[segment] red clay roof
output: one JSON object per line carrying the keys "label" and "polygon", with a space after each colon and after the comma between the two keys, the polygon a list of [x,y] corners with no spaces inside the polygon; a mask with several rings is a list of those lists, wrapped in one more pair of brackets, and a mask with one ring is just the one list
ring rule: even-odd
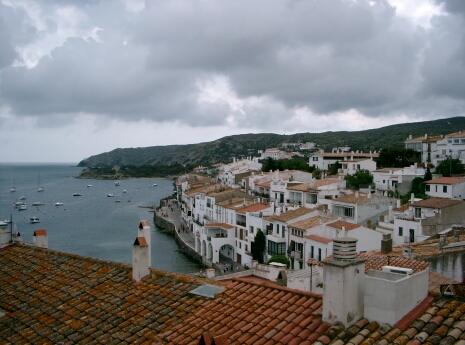
{"label": "red clay roof", "polygon": [[145,246],[147,246],[148,245],[146,241],[145,237],[137,237],[134,243],[134,245]]}
{"label": "red clay roof", "polygon": [[332,223],[330,223],[327,225],[333,228],[340,229],[342,229],[344,226],[345,230],[349,231],[361,227],[361,225],[347,222],[345,221],[340,220]]}
{"label": "red clay roof", "polygon": [[421,207],[439,209],[451,206],[462,203],[464,202],[461,200],[450,199],[446,198],[432,197],[431,198],[415,202],[410,206],[417,207]]}
{"label": "red clay roof", "polygon": [[306,238],[319,242],[327,244],[332,242],[332,239],[326,238],[327,237],[323,237],[316,235],[312,234],[307,236],[306,237]]}
{"label": "red clay roof", "polygon": [[38,229],[40,230],[35,230],[33,236],[46,236],[47,234],[46,230],[44,229]]}
{"label": "red clay roof", "polygon": [[237,210],[236,212],[238,213],[245,214],[248,212],[257,212],[270,208],[270,206],[266,204],[253,204]]}
{"label": "red clay roof", "polygon": [[148,220],[141,220],[140,222],[139,229],[148,228],[150,228],[150,224]]}
{"label": "red clay roof", "polygon": [[429,184],[442,184],[453,185],[453,184],[465,182],[465,178],[455,177],[442,177],[440,178],[435,179],[427,181],[425,181]]}

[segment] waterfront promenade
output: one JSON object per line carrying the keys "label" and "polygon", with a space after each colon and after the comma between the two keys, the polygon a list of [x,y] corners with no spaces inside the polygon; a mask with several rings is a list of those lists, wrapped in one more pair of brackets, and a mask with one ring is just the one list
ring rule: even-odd
{"label": "waterfront promenade", "polygon": [[[175,226],[175,230],[178,236],[186,246],[190,247],[195,252],[195,237],[194,233],[188,230],[186,225],[184,221],[181,216],[181,211],[179,206],[177,202],[173,202],[173,200],[168,200],[166,205],[160,208],[159,210],[155,210],[157,217],[161,217]],[[220,255],[220,262],[214,265],[215,270],[217,275],[224,275],[229,273],[229,275],[233,276],[235,272],[239,272],[244,271],[244,266],[235,262],[230,259]],[[227,263],[230,267],[234,267],[234,271],[224,272],[224,267]],[[251,267],[251,263],[248,263],[249,267]]]}

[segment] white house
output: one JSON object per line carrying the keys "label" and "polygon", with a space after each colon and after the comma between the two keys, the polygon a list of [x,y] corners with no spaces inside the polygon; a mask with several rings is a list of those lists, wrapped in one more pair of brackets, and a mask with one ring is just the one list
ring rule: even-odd
{"label": "white house", "polygon": [[426,182],[426,194],[432,197],[437,197],[459,199],[465,199],[465,178],[451,177],[443,177],[435,179]]}
{"label": "white house", "polygon": [[454,133],[448,134],[441,140],[437,141],[436,149],[433,153],[433,160],[436,167],[440,162],[449,158],[456,159],[460,159],[465,164],[465,131],[460,131]]}
{"label": "white house", "polygon": [[437,166],[438,157],[436,157],[437,149],[437,145],[438,141],[442,140],[444,138],[440,136],[428,136],[426,133],[423,137],[412,138],[412,134],[405,142],[405,148],[414,150],[421,153],[421,162],[425,164],[431,163],[435,166]]}
{"label": "white house", "polygon": [[262,164],[258,162],[258,158],[254,157],[255,158],[248,158],[239,160],[233,159],[233,163],[221,166],[217,177],[218,182],[224,185],[234,188],[240,188],[240,185],[243,178],[252,174],[252,172],[256,173],[260,171],[262,167]]}
{"label": "white house", "polygon": [[346,175],[352,175],[356,173],[357,171],[362,170],[367,170],[371,172],[375,170],[376,170],[376,162],[371,158],[360,158],[356,159],[347,159],[340,162],[342,166],[342,170],[341,174],[345,176]]}
{"label": "white house", "polygon": [[334,179],[326,178],[328,179],[315,180],[317,179],[312,180],[308,183],[288,186],[287,191],[289,202],[300,204],[305,207],[313,207],[317,205],[326,205],[328,206],[332,199],[338,198],[341,194],[341,190],[345,189],[347,181],[339,179]]}
{"label": "white house", "polygon": [[[348,159],[352,160],[357,159],[372,159],[376,158],[380,155],[376,152],[372,153],[365,153],[357,151],[355,152],[347,152],[339,151],[328,153],[321,150],[309,156],[309,165],[321,170],[328,170],[331,166],[337,162],[342,163],[343,159]],[[377,169],[375,167],[373,170]]]}
{"label": "white house", "polygon": [[357,191],[356,193],[341,196],[337,199],[331,200],[330,209],[332,215],[344,218],[347,221],[351,223],[361,224],[370,228],[378,222],[380,217],[388,214],[390,206],[395,207],[397,203],[395,198],[391,198],[386,196],[377,195],[369,193],[365,194]]}
{"label": "white house", "polygon": [[416,164],[409,167],[399,168],[388,168],[378,169],[372,172],[374,182],[376,186],[376,190],[380,192],[391,191],[397,192],[403,195],[411,191],[412,183],[413,179],[419,177],[423,178],[425,174],[425,168],[418,168]]}
{"label": "white house", "polygon": [[432,197],[425,200],[417,201],[408,205],[408,209],[404,209],[403,214],[395,217],[394,224],[393,243],[398,244],[423,241],[431,236],[435,235],[444,230],[449,228],[453,225],[461,225],[465,224],[465,204],[463,200]]}

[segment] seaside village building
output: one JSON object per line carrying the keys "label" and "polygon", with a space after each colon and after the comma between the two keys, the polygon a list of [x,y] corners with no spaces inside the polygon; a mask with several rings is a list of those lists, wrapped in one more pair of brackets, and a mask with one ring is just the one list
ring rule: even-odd
{"label": "seaside village building", "polygon": [[[333,238],[333,255],[315,266],[308,266],[316,275],[296,277],[291,271],[253,262],[247,276],[229,278],[226,282],[150,269],[149,258],[151,247],[145,236],[150,230],[146,221],[142,221],[134,232],[133,265],[117,263],[59,252],[38,246],[12,242],[8,224],[0,222],[0,344],[177,344],[186,345],[209,344],[319,344],[462,344],[465,337],[465,301],[458,295],[464,285],[428,270],[428,262],[379,254],[357,254],[357,240],[350,237]],[[243,214],[254,213],[253,208],[242,210]],[[38,237],[47,236],[46,231],[40,232],[35,231]],[[345,224],[339,223],[334,229],[342,228]],[[211,276],[211,269],[207,269],[207,276]],[[265,276],[271,279],[267,281],[260,278]]]}
{"label": "seaside village building", "polygon": [[421,153],[421,162],[425,164],[425,165],[430,163],[435,167],[442,161],[450,158],[455,159],[459,159],[465,164],[465,131],[459,131],[454,133],[438,136],[429,136],[426,134],[422,137],[414,138],[410,135],[408,139],[404,142],[407,149],[412,149]]}
{"label": "seaside village building", "polygon": [[372,171],[373,181],[376,186],[375,188],[377,192],[382,193],[389,191],[397,192],[401,195],[404,195],[411,191],[412,186],[412,182],[415,178],[419,177],[423,178],[426,172],[425,168],[416,166],[418,165],[416,164],[408,167],[402,168],[387,168],[379,169]]}
{"label": "seaside village building", "polygon": [[355,152],[348,152],[337,149],[336,151],[334,148],[332,152],[324,152],[322,149],[309,156],[309,165],[321,170],[329,170],[334,163],[339,162],[342,166],[339,172],[340,175],[354,174],[357,171],[363,169],[369,170],[370,172],[376,170],[376,163],[373,159],[379,157],[379,153],[373,152],[367,153],[359,152],[358,150]]}

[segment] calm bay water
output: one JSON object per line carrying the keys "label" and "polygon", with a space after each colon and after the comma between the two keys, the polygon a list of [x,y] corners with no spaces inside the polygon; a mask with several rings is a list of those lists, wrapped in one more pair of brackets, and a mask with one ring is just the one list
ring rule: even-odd
{"label": "calm bay water", "polygon": [[[119,186],[114,186],[114,181],[79,179],[73,178],[83,169],[67,164],[11,164],[1,163],[0,168],[0,219],[8,220],[11,214],[18,230],[26,242],[32,242],[33,231],[37,229],[47,229],[48,241],[50,249],[91,257],[125,263],[132,263],[132,245],[137,235],[137,231],[140,220],[149,220],[152,230],[152,267],[173,272],[188,273],[198,271],[199,266],[180,253],[173,237],[158,231],[153,223],[153,214],[147,206],[159,205],[159,200],[173,193],[173,181],[153,178],[121,180]],[[26,197],[27,210],[19,211],[13,207],[14,202],[18,201],[22,195]],[[39,216],[40,224],[28,224],[31,216]],[[41,206],[30,205],[37,200],[46,204]],[[40,175],[40,185],[46,189],[42,192],[37,192]],[[9,192],[11,184],[17,189],[13,194]],[[57,202],[62,202],[63,206],[53,206]],[[82,196],[72,196],[79,192]],[[115,197],[106,197],[111,193]]]}

